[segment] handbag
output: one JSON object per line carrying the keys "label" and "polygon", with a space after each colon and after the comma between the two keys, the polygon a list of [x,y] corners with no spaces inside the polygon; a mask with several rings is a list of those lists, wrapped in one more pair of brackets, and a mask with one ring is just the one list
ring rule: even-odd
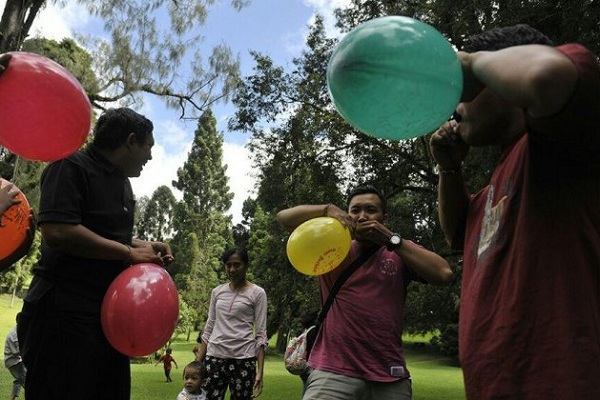
{"label": "handbag", "polygon": [[307,372],[310,353],[320,327],[340,288],[353,272],[357,270],[378,248],[374,248],[363,253],[352,262],[342,273],[335,282],[330,291],[327,300],[323,305],[317,317],[314,325],[308,328],[300,335],[291,339],[288,343],[284,356],[284,364],[286,369],[293,375],[301,375]]}

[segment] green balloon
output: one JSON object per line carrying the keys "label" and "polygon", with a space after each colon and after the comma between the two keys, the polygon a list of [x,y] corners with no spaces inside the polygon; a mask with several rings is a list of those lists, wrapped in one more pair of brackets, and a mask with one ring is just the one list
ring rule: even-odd
{"label": "green balloon", "polygon": [[358,26],[344,37],[335,48],[329,62],[327,72],[327,83],[330,95],[340,115],[355,128],[365,133],[376,137],[393,140],[408,139],[431,133],[450,117],[460,100],[463,82],[461,65],[453,48],[443,35],[429,25],[411,18],[400,16],[388,16],[370,20]]}

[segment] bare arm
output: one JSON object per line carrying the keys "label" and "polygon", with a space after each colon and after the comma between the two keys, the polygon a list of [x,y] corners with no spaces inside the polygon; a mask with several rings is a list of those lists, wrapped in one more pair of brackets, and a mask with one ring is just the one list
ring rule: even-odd
{"label": "bare arm", "polygon": [[69,254],[80,257],[91,258],[102,260],[122,260],[132,264],[144,262],[149,262],[163,265],[163,260],[160,255],[154,250],[152,246],[135,246],[130,248],[129,246],[103,237],[95,233],[82,225],[65,224],[55,223],[42,223],[40,229],[43,237],[47,245]]}
{"label": "bare arm", "polygon": [[[429,283],[436,285],[445,285],[450,284],[453,278],[453,273],[447,261],[439,255],[416,244],[404,239],[401,244],[396,247],[395,251],[415,272]],[[392,231],[379,221],[375,220],[370,220],[356,224],[356,236],[379,246],[384,246],[388,244]]]}
{"label": "bare arm", "polygon": [[200,361],[201,362],[205,359],[207,350],[207,346],[205,342],[203,341],[201,341],[198,351],[196,354],[196,361]]}
{"label": "bare arm", "polygon": [[301,205],[279,211],[277,214],[277,221],[290,232],[303,223],[310,219],[325,216],[328,208],[328,204],[323,204],[319,205]]}
{"label": "bare arm", "polygon": [[20,192],[18,188],[11,183],[9,183],[0,189],[0,218],[4,213],[5,211],[14,205],[18,204],[22,201],[16,197]]}
{"label": "bare arm", "polygon": [[578,78],[578,74],[575,66],[568,57],[552,47],[540,45],[526,45],[511,47],[496,51],[484,51],[473,53],[458,52],[463,69],[465,84],[463,95],[463,101],[470,101],[483,86],[488,87],[508,102],[524,109],[533,117],[542,117],[554,114],[564,106],[573,92]]}
{"label": "bare arm", "polygon": [[413,243],[409,241],[403,241],[401,245],[396,248],[395,252],[421,277],[431,284],[440,286],[445,285],[449,285],[452,281],[453,277],[453,273],[447,261],[437,254]]}
{"label": "bare arm", "polygon": [[257,355],[257,366],[255,380],[254,384],[252,397],[255,398],[259,396],[262,392],[264,383],[263,380],[264,363],[265,357],[265,350],[264,346],[260,346]]}

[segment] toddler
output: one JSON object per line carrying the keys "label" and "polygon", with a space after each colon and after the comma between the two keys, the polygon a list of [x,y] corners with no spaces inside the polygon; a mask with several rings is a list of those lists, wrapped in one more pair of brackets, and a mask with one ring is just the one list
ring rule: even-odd
{"label": "toddler", "polygon": [[177,400],[206,400],[206,393],[202,386],[205,380],[207,373],[204,363],[197,361],[191,361],[184,369],[184,387],[177,397]]}

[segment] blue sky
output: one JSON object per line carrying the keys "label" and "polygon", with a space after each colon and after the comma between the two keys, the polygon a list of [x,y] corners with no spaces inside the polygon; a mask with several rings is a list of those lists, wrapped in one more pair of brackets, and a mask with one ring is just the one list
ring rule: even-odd
{"label": "blue sky", "polygon": [[[240,56],[242,73],[251,73],[253,64],[248,51],[255,50],[271,57],[278,66],[290,65],[293,57],[298,56],[303,49],[308,26],[317,12],[326,17],[326,26],[333,28],[332,10],[350,0],[254,0],[239,12],[232,9],[228,0],[222,0],[210,8],[206,25],[202,31],[205,39],[202,46],[208,49],[215,44],[226,43]],[[136,196],[150,196],[159,185],[168,185],[179,196],[170,183],[176,176],[176,170],[185,163],[197,123],[179,121],[177,113],[167,110],[158,99],[147,98],[143,107],[136,109],[154,122],[156,144],[153,150],[153,160],[148,163],[139,178],[131,179]],[[228,132],[226,128],[227,117],[233,113],[231,105],[220,105],[213,108],[217,121],[218,130],[224,134],[224,163],[228,165],[229,185],[235,196],[230,211],[234,224],[241,221],[241,208],[244,200],[253,194],[254,181],[247,151],[244,147],[249,135],[238,132]],[[98,32],[100,24],[88,16],[85,10],[70,2],[66,8],[47,7],[36,21],[30,33],[58,40],[72,36],[73,32],[91,34]],[[0,9],[4,9],[5,0],[0,0]]]}

